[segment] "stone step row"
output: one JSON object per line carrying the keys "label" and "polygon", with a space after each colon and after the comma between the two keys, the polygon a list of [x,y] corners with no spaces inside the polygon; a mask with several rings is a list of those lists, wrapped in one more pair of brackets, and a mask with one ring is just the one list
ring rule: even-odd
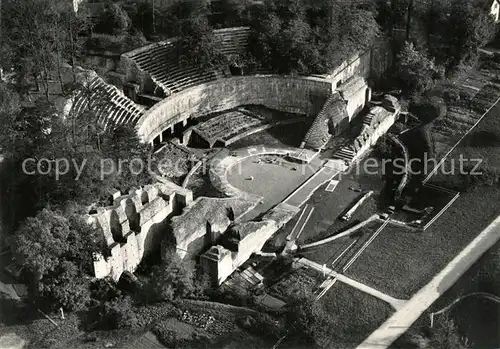
{"label": "stone step row", "polygon": [[144,108],[137,105],[121,93],[116,87],[107,84],[99,77],[95,77],[87,86],[82,88],[76,93],[71,111],[72,115],[81,115],[86,112],[91,112],[95,113],[96,121],[106,127],[111,125],[130,124],[135,124],[144,112]]}

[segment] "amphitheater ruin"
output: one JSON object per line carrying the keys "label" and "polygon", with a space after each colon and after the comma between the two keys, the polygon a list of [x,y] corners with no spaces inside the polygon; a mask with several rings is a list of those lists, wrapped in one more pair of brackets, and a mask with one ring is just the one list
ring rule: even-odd
{"label": "amphitheater ruin", "polygon": [[[166,141],[175,138],[178,146],[187,147],[192,141],[206,148],[223,148],[250,135],[272,127],[299,121],[311,125],[302,140],[293,147],[275,147],[264,144],[240,150],[239,156],[227,151],[217,155],[208,175],[211,185],[219,191],[219,197],[194,196],[192,191],[163,178],[161,182],[115,195],[113,205],[89,213],[88,220],[102,231],[109,254],[98,256],[94,264],[95,274],[97,278],[110,277],[117,280],[124,271],[133,272],[144,257],[161,246],[162,242],[174,246],[179,256],[184,259],[200,258],[200,264],[211,276],[214,284],[221,284],[254,253],[260,252],[266,241],[298,213],[303,202],[321,185],[329,181],[367,151],[394,122],[400,110],[397,100],[388,95],[380,106],[370,106],[371,94],[368,80],[383,73],[390,61],[384,49],[374,48],[350,58],[329,74],[310,76],[284,76],[265,74],[259,68],[251,75],[233,75],[228,65],[207,69],[181,64],[176,54],[177,39],[173,38],[122,54],[114,69],[106,78],[109,83],[92,72],[81,73],[82,89],[71,98],[65,107],[67,113],[79,114],[91,110],[96,111],[102,126],[133,125],[142,141],[157,148]],[[314,163],[316,172],[289,190],[278,201],[237,188],[227,179],[228,168],[247,159],[265,155],[278,156],[297,163]],[[349,128],[352,121],[366,106],[371,108],[364,118],[362,131],[354,141],[338,149],[329,160],[317,157],[329,141]],[[248,44],[249,28],[240,27],[215,30],[223,53],[229,55],[243,54]],[[290,115],[288,119],[276,121],[246,108],[255,105]]]}

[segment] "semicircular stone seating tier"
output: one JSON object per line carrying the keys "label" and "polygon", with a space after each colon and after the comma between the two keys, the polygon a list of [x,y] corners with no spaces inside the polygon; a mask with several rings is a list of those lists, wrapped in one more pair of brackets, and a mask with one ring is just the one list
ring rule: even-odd
{"label": "semicircular stone seating tier", "polygon": [[[227,65],[211,68],[205,68],[183,61],[180,55],[179,41],[178,38],[173,38],[166,41],[156,43],[128,53],[127,56],[136,64],[138,68],[146,73],[151,77],[153,81],[161,87],[167,95],[181,91],[187,88],[224,77],[230,76]],[[250,27],[237,27],[233,28],[227,28],[214,31],[215,40],[219,48],[219,52],[227,56],[234,55],[240,55],[246,52],[250,30]]]}
{"label": "semicircular stone seating tier", "polygon": [[251,146],[233,151],[222,151],[211,160],[209,175],[212,185],[220,192],[228,197],[237,197],[261,201],[263,197],[242,190],[233,186],[227,178],[228,172],[232,167],[249,157],[264,155],[276,155],[285,156],[300,150],[300,149],[291,147],[287,148],[275,148],[262,145],[258,145],[256,146]]}
{"label": "semicircular stone seating tier", "polygon": [[112,85],[108,84],[101,78],[94,73],[75,94],[72,99],[73,100],[70,112],[71,115],[81,115],[87,112],[91,112],[95,114],[98,123],[106,127],[122,125],[128,124],[135,125],[145,111],[144,107],[136,104],[122,93],[119,89]]}

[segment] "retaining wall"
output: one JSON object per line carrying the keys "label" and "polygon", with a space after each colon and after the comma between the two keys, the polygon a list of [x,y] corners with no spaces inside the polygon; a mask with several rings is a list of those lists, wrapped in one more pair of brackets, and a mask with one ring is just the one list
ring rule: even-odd
{"label": "retaining wall", "polygon": [[333,86],[331,82],[324,79],[311,77],[287,77],[272,75],[258,75],[256,76],[240,76],[222,79],[195,86],[170,96],[149,109],[137,123],[138,134],[144,142],[150,143],[166,129],[191,117],[195,118],[210,113],[218,112],[234,108],[241,105],[257,104],[285,112],[291,112],[309,115],[317,115],[327,98],[333,92]]}

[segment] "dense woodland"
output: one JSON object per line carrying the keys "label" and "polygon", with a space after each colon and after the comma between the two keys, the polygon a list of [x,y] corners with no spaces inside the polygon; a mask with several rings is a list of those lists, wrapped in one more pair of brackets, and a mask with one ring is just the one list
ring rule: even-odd
{"label": "dense woodland", "polygon": [[[192,265],[180,263],[173,252],[170,259],[150,271],[150,276],[133,298],[126,296],[108,281],[91,280],[92,252],[102,248],[99,235],[83,222],[81,215],[91,204],[105,204],[111,190],[119,189],[125,192],[132,187],[150,183],[154,180],[148,172],[140,176],[115,174],[101,180],[98,173],[100,161],[105,158],[148,158],[150,151],[140,143],[133,127],[101,130],[91,109],[85,116],[62,118],[51,93],[50,81],[58,81],[63,95],[69,96],[77,86],[62,78],[60,66],[81,66],[87,51],[120,53],[150,42],[174,36],[180,37],[183,47],[180,53],[185,60],[208,66],[229,62],[218,51],[212,30],[232,26],[250,26],[252,30],[249,53],[240,59],[244,64],[256,64],[281,74],[307,74],[328,72],[354,53],[370,47],[379,39],[390,40],[397,55],[391,77],[409,94],[420,94],[432,88],[437,80],[452,76],[474,65],[478,55],[477,49],[496,38],[496,27],[484,7],[475,0],[412,1],[408,0],[373,0],[353,1],[346,5],[346,0],[267,0],[260,2],[245,0],[222,0],[211,5],[204,0],[138,0],[102,1],[91,13],[84,5],[76,15],[69,0],[3,0],[1,4],[0,67],[7,79],[0,81],[0,146],[3,158],[0,168],[2,203],[2,246],[11,246],[15,260],[23,269],[24,281],[30,284],[30,298],[47,309],[86,310],[96,328],[132,326],[135,320],[132,305],[152,301],[192,298],[223,297],[208,287],[206,281]],[[25,158],[72,158],[81,163],[86,160],[85,172],[76,180],[75,168],[59,179],[53,170],[47,175],[27,175],[21,170]],[[325,331],[328,327],[328,314],[299,300],[286,317],[313,340],[310,331]]]}

